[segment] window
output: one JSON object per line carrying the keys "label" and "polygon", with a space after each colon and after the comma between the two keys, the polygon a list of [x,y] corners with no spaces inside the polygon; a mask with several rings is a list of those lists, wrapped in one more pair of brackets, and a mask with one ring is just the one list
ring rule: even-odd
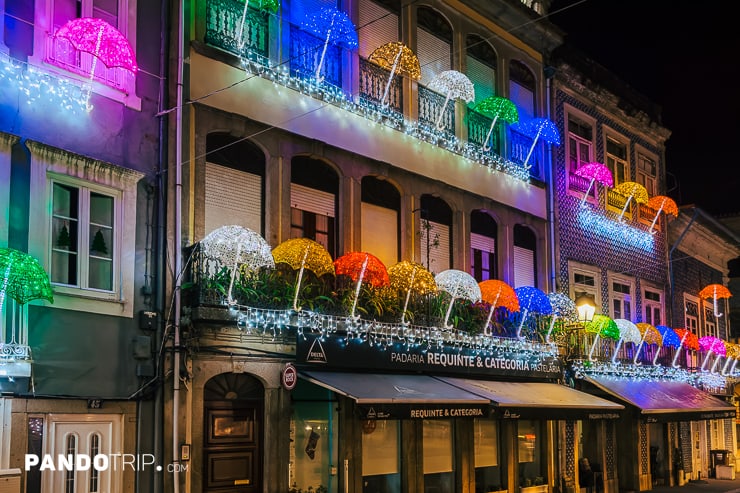
{"label": "window", "polygon": [[547,470],[547,466],[545,460],[545,450],[543,437],[546,436],[543,429],[544,424],[540,421],[519,419],[516,424],[518,439],[518,456],[519,468],[522,473],[524,482],[523,486],[542,484],[546,484]]}
{"label": "window", "polygon": [[474,435],[474,453],[475,481],[477,489],[484,491],[494,491],[502,489],[504,484],[503,477],[503,469],[500,465],[498,450],[499,450],[499,421],[490,419],[480,419],[476,418],[473,423]]}
{"label": "window", "polygon": [[453,421],[445,419],[437,420],[423,420],[423,466],[425,491],[434,491],[443,492],[454,491],[454,444]]}
{"label": "window", "polygon": [[638,154],[637,161],[637,181],[640,185],[644,186],[647,191],[649,196],[652,196],[656,194],[656,186],[657,166],[655,160],[643,154]]}
{"label": "window", "polygon": [[362,469],[363,491],[369,493],[378,491],[401,492],[400,429],[400,420],[381,419],[372,419],[363,422],[362,431]]}
{"label": "window", "polygon": [[26,144],[31,153],[31,194],[49,199],[31,201],[29,225],[29,253],[39,259],[48,268],[56,299],[52,307],[129,317],[133,315],[134,253],[136,233],[136,185],[143,175],[139,172],[77,155],[28,140]]}
{"label": "window", "polygon": [[76,18],[91,17],[102,19],[118,30],[128,41],[136,54],[136,36],[137,0],[35,0],[34,39],[34,53],[29,62],[39,66],[46,64],[65,71],[69,77],[77,80],[82,84],[87,84],[93,76],[94,83],[91,90],[140,110],[141,100],[135,96],[135,74],[121,67],[109,68],[92,54],[76,50],[69,41],[54,37],[55,33],[68,21]]}
{"label": "window", "polygon": [[362,189],[361,212],[361,250],[372,253],[382,261],[385,265],[390,267],[399,261],[400,253],[400,194],[397,189],[386,180],[382,180],[375,177],[367,176],[362,179],[361,185]]}
{"label": "window", "polygon": [[592,161],[591,155],[592,143],[592,130],[591,126],[569,115],[568,122],[568,154],[569,172],[573,173],[581,166]]}
{"label": "window", "polygon": [[[523,63],[517,60],[512,60],[509,65],[509,98],[516,104],[519,114],[519,120],[523,121],[536,116],[536,107],[535,92],[537,85],[535,77],[531,70]],[[535,143],[533,139],[517,131],[512,126],[507,126],[510,137],[511,152],[510,156],[511,160],[520,163],[526,162],[530,169],[530,175],[540,177],[540,164],[542,160],[542,153],[543,145],[540,140],[530,155],[530,150]]]}
{"label": "window", "polygon": [[702,319],[703,323],[703,329],[701,332],[701,336],[709,336],[718,337],[717,317],[715,317],[714,313],[713,302],[705,300],[702,302],[703,308],[703,315]]}
{"label": "window", "polygon": [[490,279],[497,279],[497,274],[496,240],[497,236],[497,225],[494,219],[490,215],[483,211],[473,211],[471,214],[471,232],[470,236],[471,256],[471,275],[479,282]]}
{"label": "window", "polygon": [[417,17],[417,55],[421,68],[421,83],[427,85],[440,73],[451,69],[452,59],[452,29],[448,22],[438,12],[426,7],[418,7],[416,11]]}
{"label": "window", "polygon": [[536,250],[536,238],[534,232],[526,226],[518,225],[514,225],[514,246],[513,250],[514,256],[514,287],[529,286],[537,287]]}
{"label": "window", "polygon": [[326,164],[318,160],[301,156],[293,158],[291,165],[291,177],[292,181],[290,194],[291,208],[291,238],[309,238],[319,243],[326,248],[332,258],[336,258],[337,249],[336,240],[336,200],[339,184],[339,179],[335,171]]}
{"label": "window", "polygon": [[622,318],[628,320],[632,320],[633,316],[633,304],[634,300],[633,295],[634,289],[634,285],[633,281],[624,279],[612,278],[610,282],[611,312],[612,319]]}
{"label": "window", "polygon": [[699,311],[699,306],[698,299],[689,296],[685,294],[684,296],[685,316],[685,328],[693,333],[698,335]]}
{"label": "window", "polygon": [[61,178],[52,179],[52,204],[51,283],[86,289],[112,292],[114,277],[114,254],[117,254],[117,226],[115,222],[120,195],[114,192],[79,185]]}
{"label": "window", "polygon": [[568,262],[569,276],[569,280],[571,288],[570,294],[572,299],[576,299],[583,294],[589,295],[593,297],[597,311],[600,311],[601,302],[600,291],[600,287],[601,283],[598,268],[572,261]]}
{"label": "window", "polygon": [[616,140],[608,136],[606,144],[606,165],[611,172],[613,177],[614,185],[628,181],[629,181],[629,164],[627,158],[627,146],[623,143]]}
{"label": "window", "polygon": [[474,35],[468,35],[466,39],[466,74],[473,84],[475,95],[475,101],[469,103],[468,116],[467,120],[469,141],[498,154],[500,153],[500,135],[503,125],[498,125],[491,130],[492,118],[472,110],[476,103],[495,95],[497,56],[491,45],[481,37]]}
{"label": "window", "polygon": [[662,315],[663,311],[663,295],[661,291],[656,290],[649,288],[645,288],[643,294],[643,305],[644,313],[643,320],[647,323],[655,326],[664,324]]}
{"label": "window", "polygon": [[421,262],[429,271],[435,274],[451,268],[452,264],[451,248],[452,240],[452,209],[441,199],[428,195],[422,195],[420,199],[421,215],[419,237],[420,242]]}

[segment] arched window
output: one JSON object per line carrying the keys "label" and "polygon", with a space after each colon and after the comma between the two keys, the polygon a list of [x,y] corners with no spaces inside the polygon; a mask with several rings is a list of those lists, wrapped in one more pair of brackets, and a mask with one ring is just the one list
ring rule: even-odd
{"label": "arched window", "polygon": [[452,268],[452,210],[446,202],[439,198],[425,194],[420,197],[420,213],[421,221],[419,234],[421,251],[421,263],[434,274]]}
{"label": "arched window", "polygon": [[335,171],[322,161],[304,156],[295,156],[291,162],[291,189],[290,194],[291,216],[291,238],[307,238],[315,240],[326,248],[332,258],[336,258],[337,248],[336,218],[337,214],[337,198],[339,187],[339,178]]}
{"label": "arched window", "polygon": [[382,261],[385,265],[390,267],[399,261],[400,255],[400,194],[396,188],[386,180],[382,180],[376,177],[368,176],[362,178],[361,187],[361,250],[372,253]]}
{"label": "arched window", "polygon": [[513,249],[514,257],[514,287],[529,286],[537,287],[536,250],[536,237],[533,231],[528,227],[521,225],[514,225],[514,245]]}
{"label": "arched window", "polygon": [[471,212],[471,232],[470,236],[471,252],[471,275],[479,282],[485,280],[497,278],[497,257],[496,253],[497,233],[497,223],[489,214],[481,210],[476,210]]}
{"label": "arched window", "polygon": [[417,47],[416,54],[421,66],[421,82],[426,85],[437,75],[443,71],[450,70],[452,62],[452,28],[445,18],[435,11],[427,7],[418,7],[417,12]]}
{"label": "arched window", "polygon": [[[491,45],[478,35],[468,35],[466,41],[466,74],[473,83],[475,91],[475,101],[468,106],[472,107],[476,103],[496,94],[495,86],[496,80],[497,56]],[[486,148],[490,147],[493,152],[500,154],[500,131],[501,125],[497,125],[497,129],[489,135],[492,119],[470,109],[468,113],[468,140],[481,146],[486,145],[486,139],[489,139]]]}
{"label": "arched window", "polygon": [[[516,105],[518,109],[520,122],[536,117],[536,80],[531,70],[523,63],[513,59],[509,65],[509,97]],[[515,162],[524,163],[534,142],[532,138],[510,128],[511,152],[510,158]],[[540,177],[541,150],[544,145],[538,142],[537,146],[527,161],[527,165],[531,165],[530,174],[536,177]]]}
{"label": "arched window", "polygon": [[212,133],[206,137],[205,190],[205,235],[223,225],[239,225],[262,234],[264,230],[263,198],[264,192],[265,155],[259,148],[250,142],[222,133]]}

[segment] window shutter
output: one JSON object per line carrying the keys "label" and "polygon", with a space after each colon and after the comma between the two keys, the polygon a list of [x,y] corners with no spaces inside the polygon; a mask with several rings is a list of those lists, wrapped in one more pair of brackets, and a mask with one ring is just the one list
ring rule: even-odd
{"label": "window shutter", "polygon": [[444,71],[451,69],[451,48],[450,44],[423,29],[419,28],[417,31],[417,54],[421,67],[421,83],[427,86],[434,77]]}
{"label": "window shutter", "polygon": [[398,262],[398,216],[397,211],[364,202],[361,202],[361,222],[362,226],[361,235],[361,247],[362,251],[373,253],[377,257],[387,266],[389,267]]}
{"label": "window shutter", "polygon": [[212,163],[206,162],[205,189],[205,228],[206,234],[224,225],[238,225],[262,234],[262,216],[261,177],[255,174],[241,171]]}
{"label": "window shutter", "polygon": [[513,247],[514,259],[514,286],[515,288],[523,286],[535,286],[534,252],[528,249],[516,246]]}
{"label": "window shutter", "polygon": [[323,216],[335,217],[335,197],[333,194],[297,184],[291,182],[291,207]]}
{"label": "window shutter", "polygon": [[359,39],[359,53],[361,57],[368,58],[375,49],[387,43],[399,41],[399,20],[398,15],[392,13],[371,0],[360,0],[359,11],[358,35]]}
{"label": "window shutter", "polygon": [[474,57],[467,56],[467,75],[473,83],[475,92],[475,101],[481,101],[488,97],[495,95],[495,70],[489,66],[483,63]]}
{"label": "window shutter", "polygon": [[470,238],[471,248],[474,249],[489,253],[495,253],[495,239],[490,237],[474,233],[471,233]]}
{"label": "window shutter", "polygon": [[[431,227],[428,232],[430,236],[430,245],[429,252],[427,252],[426,236],[422,235],[421,242],[421,250],[422,264],[435,274],[451,268],[450,255],[450,227],[444,224],[428,221]],[[439,245],[434,247],[435,239]]]}

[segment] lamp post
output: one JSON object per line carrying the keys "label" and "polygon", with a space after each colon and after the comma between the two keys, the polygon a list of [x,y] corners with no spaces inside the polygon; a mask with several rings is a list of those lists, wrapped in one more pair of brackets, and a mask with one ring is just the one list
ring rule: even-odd
{"label": "lamp post", "polygon": [[576,297],[575,302],[579,321],[583,323],[590,322],[594,317],[596,309],[595,302],[595,298],[593,295],[586,293],[582,293]]}

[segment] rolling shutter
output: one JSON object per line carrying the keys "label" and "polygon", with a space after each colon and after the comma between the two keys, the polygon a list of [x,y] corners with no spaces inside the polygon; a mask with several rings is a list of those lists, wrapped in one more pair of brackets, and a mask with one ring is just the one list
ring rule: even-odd
{"label": "rolling shutter", "polygon": [[291,182],[291,207],[323,216],[335,217],[335,197],[333,194],[297,184]]}
{"label": "rolling shutter", "polygon": [[399,41],[399,20],[398,15],[392,13],[371,0],[360,0],[359,11],[358,35],[359,39],[359,55],[364,58],[368,58],[371,53],[378,47],[390,42],[394,42]]}
{"label": "rolling shutter", "polygon": [[423,29],[419,28],[417,31],[417,57],[421,66],[421,81],[423,85],[428,85],[434,77],[442,72],[451,69],[451,48],[450,44]]}
{"label": "rolling shutter", "polygon": [[534,252],[531,250],[523,247],[513,246],[514,260],[514,286],[515,288],[523,286],[536,286],[534,259]]}
{"label": "rolling shutter", "polygon": [[362,201],[361,206],[361,222],[362,226],[361,235],[361,251],[370,252],[381,260],[388,268],[398,262],[398,216],[397,211],[368,203]]}
{"label": "rolling shutter", "polygon": [[252,173],[240,171],[220,165],[206,162],[205,189],[205,230],[206,234],[221,226],[228,225],[238,225],[262,234],[262,199],[261,195],[262,181],[260,176]]}

